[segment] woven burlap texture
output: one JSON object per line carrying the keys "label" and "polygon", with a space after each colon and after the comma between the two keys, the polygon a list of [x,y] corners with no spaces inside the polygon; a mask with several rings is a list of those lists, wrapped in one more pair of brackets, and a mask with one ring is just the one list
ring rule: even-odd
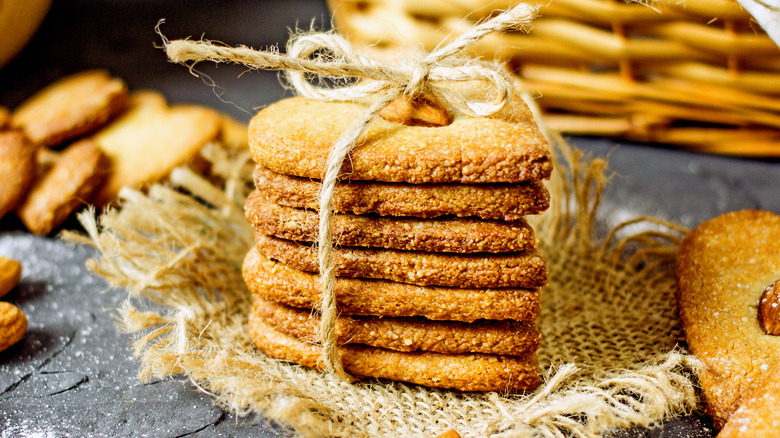
{"label": "woven burlap texture", "polygon": [[[464,437],[597,436],[613,428],[647,426],[697,409],[694,375],[700,364],[676,346],[684,338],[675,315],[673,262],[684,229],[643,217],[607,233],[598,233],[597,207],[607,180],[605,161],[587,160],[558,137],[552,138],[556,170],[549,184],[553,202],[549,211],[534,220],[540,247],[549,265],[550,285],[544,288],[542,311],[538,321],[544,340],[539,352],[543,375],[542,387],[526,394],[469,393],[432,389],[397,382],[366,380],[352,385],[329,375],[267,358],[253,347],[246,327],[252,301],[240,275],[243,256],[253,243],[253,228],[246,221],[242,210],[245,188],[252,174],[244,154],[234,161],[225,191],[186,169],[176,169],[167,185],[153,185],[146,193],[124,189],[121,209],[108,210],[98,220],[92,212],[80,216],[89,236],[71,235],[67,238],[96,246],[99,257],[87,265],[113,287],[127,289],[129,297],[117,311],[120,327],[133,337],[133,352],[140,361],[139,377],[142,380],[184,375],[223,408],[241,414],[259,413],[289,426],[302,436],[396,436],[431,437],[453,428]],[[229,169],[223,161],[215,168]]]}

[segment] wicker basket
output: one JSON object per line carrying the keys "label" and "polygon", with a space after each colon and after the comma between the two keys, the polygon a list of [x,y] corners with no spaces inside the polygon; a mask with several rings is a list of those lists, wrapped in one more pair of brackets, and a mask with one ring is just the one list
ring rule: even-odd
{"label": "wicker basket", "polygon": [[[541,14],[530,33],[495,34],[483,39],[470,54],[504,62],[539,99],[548,124],[567,133],[617,137],[646,142],[662,143],[709,152],[749,156],[780,156],[780,50],[744,9],[734,0],[660,0],[647,4],[609,0],[531,0],[540,7]],[[337,28],[354,42],[393,52],[402,47],[424,46],[428,50],[470,28],[473,23],[517,2],[504,0],[329,0]]]}

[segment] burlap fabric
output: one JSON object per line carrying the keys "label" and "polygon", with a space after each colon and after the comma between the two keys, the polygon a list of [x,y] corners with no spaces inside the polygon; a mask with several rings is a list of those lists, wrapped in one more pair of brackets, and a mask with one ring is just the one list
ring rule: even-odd
{"label": "burlap fabric", "polygon": [[225,409],[241,414],[259,413],[288,425],[303,436],[395,436],[432,437],[451,428],[467,437],[598,436],[611,429],[647,425],[691,412],[698,405],[693,376],[700,363],[677,347],[682,338],[674,301],[673,261],[684,229],[643,217],[605,233],[597,233],[596,213],[605,183],[605,161],[587,160],[555,136],[551,140],[557,168],[549,184],[553,202],[550,211],[534,220],[541,248],[548,262],[551,284],[543,289],[543,308],[538,322],[544,337],[539,353],[544,379],[540,389],[525,394],[469,393],[433,389],[394,382],[370,380],[349,384],[334,377],[268,358],[253,348],[246,326],[252,302],[240,272],[243,256],[253,243],[253,231],[242,215],[243,199],[252,176],[245,154],[232,157],[212,144],[209,155],[220,159],[213,168],[220,171],[223,190],[187,169],[176,169],[167,185],[152,186],[148,193],[123,190],[121,209],[107,211],[97,220],[92,212],[80,216],[89,236],[68,238],[97,246],[100,255],[88,266],[114,287],[126,289],[129,297],[117,311],[120,327],[132,337],[141,380],[183,375]]}

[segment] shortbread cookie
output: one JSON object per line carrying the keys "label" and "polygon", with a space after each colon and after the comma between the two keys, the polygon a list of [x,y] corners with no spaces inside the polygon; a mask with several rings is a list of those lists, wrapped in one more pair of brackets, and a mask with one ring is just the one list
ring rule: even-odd
{"label": "shortbread cookie", "polygon": [[95,191],[104,180],[110,169],[110,163],[94,141],[87,139],[73,144],[66,149],[47,173],[38,179],[17,212],[22,221],[31,232],[43,235],[47,234],[57,227],[79,206],[88,203]]}
{"label": "shortbread cookie", "polygon": [[758,322],[759,302],[765,289],[780,278],[780,215],[758,210],[746,210],[725,214],[703,223],[691,232],[682,243],[677,265],[678,297],[680,316],[690,350],[703,361],[706,367],[699,377],[708,412],[713,418],[716,427],[720,428],[745,399],[747,395],[771,368],[780,364],[780,336],[766,334]]}
{"label": "shortbread cookie", "polygon": [[20,282],[22,275],[22,264],[18,261],[0,256],[0,297],[4,296],[14,288]]}
{"label": "shortbread cookie", "polygon": [[[418,217],[427,218],[449,215],[464,217],[475,216],[485,219],[495,219],[509,221],[518,220],[527,215],[543,213],[549,206],[549,193],[540,181],[514,184],[416,184],[352,181],[348,184],[336,184],[332,204],[333,209],[338,212],[351,212],[357,214],[376,213],[381,215]],[[259,191],[271,202],[292,207],[318,209],[320,186],[319,181],[279,174],[258,166],[255,172],[255,182]]]}
{"label": "shortbread cookie", "polygon": [[[547,145],[529,110],[518,97],[506,110],[491,117],[479,118],[453,112],[454,120],[448,126],[434,127],[407,126],[376,117],[344,163],[342,176],[351,180],[362,180],[415,183],[485,183],[529,181],[547,178],[553,168]],[[249,132],[250,151],[255,162],[278,173],[318,179],[323,177],[329,151],[343,132],[368,109],[364,106],[356,103],[319,101],[298,97],[282,100],[263,109],[250,121]]]}
{"label": "shortbread cookie", "polygon": [[123,186],[141,188],[166,177],[174,167],[184,164],[195,157],[204,145],[215,138],[219,132],[221,120],[218,113],[208,108],[190,105],[167,106],[163,97],[152,92],[133,93],[129,110],[93,138],[111,161],[112,171],[108,179],[94,199],[95,205],[104,205],[114,201]]}
{"label": "shortbread cookie", "polygon": [[[373,278],[426,286],[444,286],[466,288],[533,288],[547,285],[547,272],[545,263],[540,253],[535,249],[523,252],[499,254],[451,254],[383,249],[336,246],[332,252],[335,275],[342,277]],[[317,248],[310,243],[303,243],[277,238],[257,232],[255,237],[257,249],[266,257],[303,271],[318,272]]]}
{"label": "shortbread cookie", "polygon": [[36,153],[37,147],[30,142],[21,131],[17,131],[0,132],[0,218],[17,207],[26,195],[36,175]]}
{"label": "shortbread cookie", "polygon": [[[540,289],[469,289],[411,285],[383,280],[336,278],[335,291],[339,312],[345,315],[406,316],[420,316],[433,320],[472,322],[478,319],[502,320],[507,319],[528,322],[534,322],[540,310]],[[318,308],[321,295],[322,285],[317,275],[301,271],[267,259],[253,248],[246,255],[243,267],[243,276],[249,290],[266,299],[295,307],[308,308]]]}
{"label": "shortbread cookie", "polygon": [[16,109],[12,117],[12,125],[23,130],[33,142],[49,146],[57,145],[71,139],[91,133],[104,125],[127,106],[127,88],[124,82],[117,78],[112,78],[107,72],[100,70],[91,70],[69,76],[50,85],[33,96]]}
{"label": "shortbread cookie", "polygon": [[244,150],[248,148],[248,128],[247,124],[225,114],[220,114],[220,131],[218,141],[221,144],[232,150]]}
{"label": "shortbread cookie", "polygon": [[[462,354],[446,354],[430,352],[400,352],[381,348],[353,345],[341,345],[338,350],[345,370],[354,376],[390,379],[433,387],[448,388],[464,391],[493,391],[510,392],[534,389],[540,384],[538,361],[535,352],[525,356],[503,356],[474,353]],[[249,321],[249,331],[255,345],[268,356],[317,369],[323,369],[321,348],[315,344],[307,343],[274,330],[262,322],[258,316],[251,315]]]}
{"label": "shortbread cookie", "polygon": [[780,431],[780,389],[780,364],[766,371],[762,380],[758,383],[740,406],[729,419],[718,435],[718,438],[769,438],[776,437]]}
{"label": "shortbread cookie", "polygon": [[[515,321],[496,321],[480,320],[470,323],[451,321],[434,321],[419,317],[400,318],[396,317],[350,316],[340,315],[336,324],[336,334],[340,344],[362,344],[399,351],[415,351],[419,350],[450,354],[477,353],[523,356],[536,351],[540,343],[540,333],[534,325]],[[319,315],[307,309],[294,308],[260,298],[255,294],[254,312],[267,325],[282,333],[310,343],[319,342],[318,330],[320,322]]]}
{"label": "shortbread cookie", "polygon": [[[357,215],[345,213],[331,215],[334,242],[346,246],[377,247],[411,251],[462,253],[484,252],[497,253],[529,250],[537,246],[534,232],[524,218],[511,222],[480,220],[450,217],[430,219],[383,217],[375,215]],[[255,225],[258,232],[286,239],[300,241],[317,241],[318,217],[316,211],[284,206],[270,202],[258,191],[253,191],[246,200],[245,211],[248,220]]]}

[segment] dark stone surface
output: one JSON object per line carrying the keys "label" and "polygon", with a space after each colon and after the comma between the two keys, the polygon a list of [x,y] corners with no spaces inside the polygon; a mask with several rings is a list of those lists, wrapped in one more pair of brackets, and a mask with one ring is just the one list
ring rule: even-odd
{"label": "dark stone surface", "polygon": [[[22,283],[4,299],[21,306],[30,320],[28,333],[19,344],[0,354],[0,438],[31,436],[212,437],[276,436],[279,431],[258,420],[237,419],[224,413],[186,381],[175,379],[142,384],[137,379],[138,364],[129,352],[128,338],[114,327],[112,309],[126,297],[122,291],[110,290],[83,265],[93,250],[65,244],[52,237],[34,237],[22,231],[17,219],[0,220],[0,255],[22,260],[25,272]],[[326,6],[320,1],[271,2],[244,0],[231,2],[126,0],[58,0],[38,33],[19,57],[0,71],[0,105],[13,107],[39,88],[66,74],[90,68],[104,68],[125,79],[132,89],[149,88],[161,89],[171,102],[194,102],[209,105],[247,121],[256,108],[276,100],[285,94],[273,72],[248,72],[239,78],[243,68],[204,64],[201,68],[220,87],[214,90],[179,66],[169,64],[156,45],[160,41],[153,28],[160,18],[168,19],[162,30],[169,38],[200,37],[259,47],[286,42],[291,27],[307,27],[313,18],[321,25],[328,22]],[[780,213],[780,193],[775,182],[780,180],[780,165],[774,162],[716,157],[604,140],[577,138],[574,143],[598,156],[608,156],[613,175],[600,213],[605,225],[642,215],[651,215],[690,226],[730,210],[758,207]],[[673,421],[653,429],[616,432],[614,436],[654,437],[667,436],[705,437],[714,435],[710,423],[699,415]],[[73,220],[64,226],[78,228]]]}

